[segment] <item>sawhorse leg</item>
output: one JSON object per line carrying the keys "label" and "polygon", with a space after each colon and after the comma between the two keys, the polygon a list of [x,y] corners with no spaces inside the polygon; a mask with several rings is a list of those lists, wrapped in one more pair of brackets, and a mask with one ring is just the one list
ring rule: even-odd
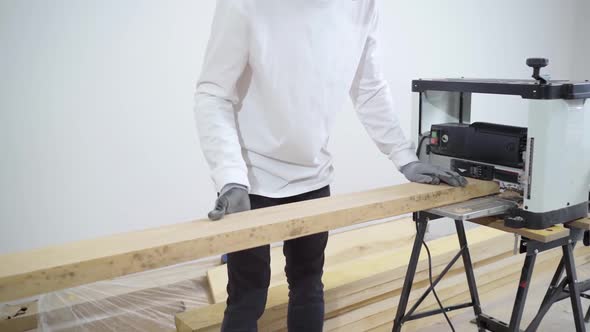
{"label": "sawhorse leg", "polygon": [[404,318],[413,282],[421,250],[422,244],[427,227],[428,219],[424,220],[416,220],[417,228],[417,233],[415,238],[411,255],[401,294],[392,332],[400,332],[403,324],[402,318]]}
{"label": "sawhorse leg", "polygon": [[[408,321],[463,308],[472,307],[476,316],[481,315],[481,308],[474,275],[464,227],[463,221],[459,220],[455,221],[460,246],[460,250],[439,275],[410,309],[406,314],[406,311],[417,266],[429,218],[415,214],[415,219],[417,227],[417,232],[404,283],[392,330],[394,332],[400,332],[404,323]],[[471,302],[428,311],[416,314],[414,312],[427,296],[441,280],[459,258],[462,257],[466,273],[467,281],[471,296]],[[486,330],[480,327],[478,331],[482,332]]]}
{"label": "sawhorse leg", "polygon": [[[461,248],[465,248],[462,255],[465,269],[466,276],[471,297],[471,302],[473,306],[474,313],[476,318],[482,314],[482,311],[476,283],[471,259],[466,237],[463,221],[459,220],[455,220],[456,227],[460,245]],[[478,332],[483,332],[486,330],[478,325]]]}
{"label": "sawhorse leg", "polygon": [[[568,238],[564,238],[545,243],[523,238],[521,241],[521,253],[526,253],[525,263],[524,263],[512,314],[509,325],[498,320],[483,314],[481,316],[481,321],[484,327],[490,331],[515,332],[521,331],[519,328],[536,257],[539,252],[561,247],[563,252],[563,256],[554,275],[549,288],[544,298],[540,309],[536,316],[526,330],[528,332],[536,331],[543,317],[554,302],[570,297],[574,314],[574,319],[577,332],[585,332],[585,328],[583,324],[583,316],[580,299],[581,288],[588,289],[589,285],[580,286],[577,281],[570,283],[570,280],[577,280],[574,258],[573,253],[572,235]],[[560,281],[565,270],[567,276]]]}
{"label": "sawhorse leg", "polygon": [[488,330],[496,332],[496,331],[507,332],[519,332],[520,330],[519,326],[521,321],[533,271],[537,253],[536,252],[532,252],[525,257],[525,261],[522,269],[517,292],[509,325],[497,319],[485,314],[480,315],[479,320],[483,327]]}
{"label": "sawhorse leg", "polygon": [[511,317],[509,325],[509,331],[520,331],[520,324],[529,289],[535,262],[538,254],[534,253],[526,256],[521,275],[517,292]]}
{"label": "sawhorse leg", "polygon": [[568,245],[563,247],[563,252],[565,263],[565,267],[566,273],[569,283],[568,287],[576,329],[577,332],[584,332],[586,331],[584,323],[581,302],[580,289],[577,276],[574,257],[573,252],[573,245]]}
{"label": "sawhorse leg", "polygon": [[[551,282],[548,290],[543,300],[540,308],[535,317],[525,331],[532,332],[537,330],[543,318],[554,303],[569,297],[572,305],[572,312],[577,332],[585,332],[584,317],[581,304],[581,289],[577,277],[573,252],[574,244],[570,243],[562,247],[563,255]],[[567,276],[561,280],[564,270]]]}
{"label": "sawhorse leg", "polygon": [[545,296],[542,302],[539,310],[533,320],[527,328],[525,332],[531,332],[536,331],[542,320],[545,315],[561,293],[565,287],[566,279],[561,280],[564,270],[564,258],[562,257],[555,272]]}

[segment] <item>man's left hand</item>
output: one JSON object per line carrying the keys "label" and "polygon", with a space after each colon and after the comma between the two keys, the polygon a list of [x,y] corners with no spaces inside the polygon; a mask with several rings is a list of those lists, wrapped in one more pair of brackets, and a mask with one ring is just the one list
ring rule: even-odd
{"label": "man's left hand", "polygon": [[428,184],[439,184],[442,182],[455,187],[463,187],[467,185],[467,180],[462,176],[455,172],[443,169],[443,168],[419,161],[415,161],[403,166],[400,170],[409,181],[414,182]]}

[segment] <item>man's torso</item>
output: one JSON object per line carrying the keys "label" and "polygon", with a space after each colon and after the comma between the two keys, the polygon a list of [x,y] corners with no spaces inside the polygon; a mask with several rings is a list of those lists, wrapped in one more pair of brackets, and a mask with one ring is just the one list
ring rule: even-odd
{"label": "man's torso", "polygon": [[332,159],[327,149],[329,135],[335,116],[348,100],[349,91],[362,55],[370,23],[374,14],[374,1],[316,0],[243,0],[244,11],[248,18],[250,39],[248,67],[237,86],[243,100],[238,109],[238,129],[243,149],[243,155],[249,170],[249,177],[252,193],[267,196],[281,197],[294,195],[320,188],[330,183],[333,176]]}

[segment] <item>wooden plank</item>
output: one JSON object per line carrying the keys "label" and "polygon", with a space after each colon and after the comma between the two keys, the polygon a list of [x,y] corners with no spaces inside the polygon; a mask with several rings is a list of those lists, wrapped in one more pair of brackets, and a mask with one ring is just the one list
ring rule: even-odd
{"label": "wooden plank", "polygon": [[[390,292],[384,293],[353,305],[338,313],[339,314],[326,320],[324,328],[325,331],[330,331],[355,322],[380,311],[383,306],[391,307],[397,305],[401,291],[402,283],[398,288]],[[464,273],[464,268],[453,270],[453,273],[448,273],[443,280],[437,290],[438,293],[440,289],[451,288],[454,292],[459,292],[466,288]],[[413,291],[410,297],[410,301],[417,299],[425,288],[429,285],[428,277],[420,279],[415,279],[413,286]],[[484,267],[489,266],[497,266],[500,260],[491,259]],[[440,296],[447,295],[446,293],[441,293]],[[493,270],[488,267],[487,271]],[[435,273],[434,277],[438,276]]]}
{"label": "wooden plank", "polygon": [[[411,249],[410,245],[405,248],[373,256],[365,257],[333,267],[325,272],[323,280],[325,288],[326,313],[340,308],[329,304],[345,296],[364,289],[398,279],[402,279],[406,272],[408,259]],[[481,249],[473,259],[485,259],[511,250],[512,237],[508,234],[489,228],[474,229],[467,232],[471,248],[477,248]],[[218,325],[221,321],[225,307],[224,302],[209,306],[187,311],[176,316],[177,326],[184,326],[183,331],[198,331]],[[277,320],[283,321],[286,316],[287,290],[286,284],[270,289],[265,313],[259,322],[260,327],[266,327]],[[431,253],[435,260],[435,268],[440,269],[453,257],[458,249],[458,241],[454,235],[434,240],[430,242]],[[427,267],[427,259],[424,252],[420,259],[417,271],[424,271]]]}
{"label": "wooden plank", "polygon": [[498,219],[494,217],[477,218],[470,221],[481,225],[508,232],[517,234],[530,239],[545,243],[569,236],[569,230],[561,225],[555,225],[545,229],[536,230],[524,228],[511,228],[504,225],[504,221],[502,219]]}
{"label": "wooden plank", "polygon": [[[401,288],[407,264],[380,275],[379,278],[371,277],[353,282],[339,287],[326,289],[326,317],[329,318],[340,314],[343,310],[346,311],[348,306],[353,305],[355,301],[362,301],[386,292]],[[281,330],[285,327],[286,319],[286,304],[278,307],[272,307],[276,311],[270,315],[265,314],[261,320],[260,325],[264,330],[273,331]],[[455,252],[447,254],[441,256],[435,255],[434,274],[437,275]],[[421,264],[417,269],[420,271],[416,277],[416,281],[422,281],[427,279],[426,266]],[[377,280],[383,284],[367,289],[362,289],[370,285]],[[490,247],[492,241],[474,246],[479,248]],[[453,268],[453,272],[461,268],[460,264]],[[278,309],[283,309],[279,316],[277,313]],[[497,237],[494,243],[501,243]],[[358,291],[350,295],[350,290]],[[330,284],[332,280],[327,280],[326,284]],[[492,252],[486,252],[485,254],[492,255]],[[287,301],[285,296],[283,303]],[[358,267],[353,264],[352,268]],[[475,260],[481,257],[474,257]],[[493,251],[499,248],[494,248]]]}
{"label": "wooden plank", "polygon": [[[415,225],[411,218],[403,218],[361,228],[330,235],[325,253],[326,258],[325,269],[329,269],[332,266],[360,257],[410,245],[415,235]],[[214,303],[224,302],[228,296],[226,288],[228,280],[227,273],[227,266],[225,264],[207,270],[207,277]],[[285,262],[282,245],[271,248],[271,277],[270,288],[287,282],[284,270]]]}
{"label": "wooden plank", "polygon": [[[334,317],[363,305],[365,303],[369,303],[375,299],[387,293],[392,293],[396,294],[400,292],[403,285],[403,279],[402,278],[371,287],[355,293],[338,298],[337,304],[326,316],[326,318]],[[512,252],[506,251],[505,253],[493,252],[499,255],[481,259],[488,256],[474,255],[474,259],[478,260],[472,263],[474,267],[485,266],[513,256]],[[454,275],[464,275],[464,270],[462,264],[455,264],[448,272],[446,277],[450,277]],[[415,284],[428,280],[428,269],[415,273],[414,280]],[[432,273],[434,279],[438,276],[447,262],[440,262],[434,265]]]}
{"label": "wooden plank", "polygon": [[221,222],[202,220],[110,236],[0,256],[0,303],[29,296],[170,265],[228,252],[240,250],[369,221],[449,204],[496,193],[498,189],[497,183],[471,180],[465,188],[456,188],[445,186],[434,186],[411,183],[352,194],[343,195],[257,210],[231,215]]}
{"label": "wooden plank", "polygon": [[590,218],[585,218],[577,220],[567,223],[567,226],[573,228],[575,228],[583,230],[590,230]]}
{"label": "wooden plank", "polygon": [[[186,301],[188,297],[186,294],[193,294],[194,302],[201,302],[210,303],[206,289],[197,289],[204,281],[203,275],[207,268],[220,263],[216,260],[201,260],[134,275],[112,282],[98,282],[80,289],[73,289],[62,292],[60,296],[63,300],[57,301],[49,308],[43,308],[48,311],[38,313],[37,301],[15,305],[0,306],[0,312],[13,316],[16,311],[22,307],[27,308],[26,313],[10,319],[0,318],[0,332],[20,332],[36,328],[39,314],[53,317],[68,317],[75,313],[87,313],[101,309],[112,308],[118,305],[125,310],[134,310],[133,300],[150,298],[151,294],[156,294],[160,297],[166,294],[183,294],[180,299],[177,295],[176,300]],[[202,294],[200,298],[197,294]]]}
{"label": "wooden plank", "polygon": [[[403,283],[403,277],[356,293],[331,300],[326,303],[326,310],[325,319],[329,320],[344,316],[353,311],[394,296],[399,296]],[[287,332],[284,318],[280,321],[276,321],[270,324],[264,324],[263,330],[273,332]],[[428,271],[421,271],[416,273],[413,285],[413,289],[422,287],[428,284]],[[505,254],[485,259],[478,262],[478,266],[485,266],[513,255],[508,252]],[[459,264],[453,267],[447,274],[445,280],[454,276],[464,276],[464,268]],[[433,268],[433,279],[438,276],[443,267],[443,265],[438,268]]]}
{"label": "wooden plank", "polygon": [[[337,298],[326,299],[325,318],[327,320],[340,316],[369,304],[374,303],[393,296],[399,296],[404,280],[402,275],[400,278],[389,281],[379,285],[370,287],[352,294],[344,294]],[[501,251],[494,252],[495,256],[482,255],[484,247],[475,246],[481,250],[480,254],[472,256],[474,268],[489,265],[509,257],[513,257],[512,251],[507,251],[503,254],[497,254]],[[413,289],[428,282],[428,270],[423,270],[416,273],[414,278]],[[276,321],[269,324],[265,323],[263,327],[268,331],[286,331],[284,316],[280,321]],[[433,257],[433,278],[437,277],[445,266],[448,261],[437,257]],[[462,265],[458,263],[451,268],[445,277],[447,279],[453,276],[464,276],[464,270]],[[489,243],[485,245],[489,248]]]}
{"label": "wooden plank", "polygon": [[[37,301],[36,301],[23,305],[6,305],[0,310],[3,314],[7,314],[8,317],[0,317],[0,331],[5,332],[20,332],[38,328],[37,327],[38,321],[38,308]],[[16,314],[23,311],[20,309],[25,309],[23,314]]]}
{"label": "wooden plank", "polygon": [[[407,247],[403,250],[386,253],[372,257],[361,258],[355,261],[327,270],[324,275],[324,282],[326,291],[325,298],[327,304],[326,311],[332,310],[329,303],[334,299],[370,286],[372,282],[381,283],[385,280],[391,280],[395,277],[401,278],[405,272],[405,268],[411,248]],[[190,326],[190,330],[200,330],[220,323],[223,316],[225,304],[221,303],[211,306],[192,310],[177,316],[177,321],[182,321],[183,325]],[[282,285],[270,289],[267,304],[267,310],[258,324],[267,329],[272,322],[279,320],[282,325],[286,316],[287,286]],[[457,240],[453,237],[436,240],[431,244],[433,254],[436,258],[443,254],[448,259],[454,255],[452,251],[458,249]],[[478,232],[482,239],[489,237],[497,239],[499,235],[505,235],[507,240],[505,247],[509,247],[510,237],[491,229],[485,234]],[[422,258],[419,270],[426,268],[424,256]],[[394,274],[390,271],[398,265]]]}

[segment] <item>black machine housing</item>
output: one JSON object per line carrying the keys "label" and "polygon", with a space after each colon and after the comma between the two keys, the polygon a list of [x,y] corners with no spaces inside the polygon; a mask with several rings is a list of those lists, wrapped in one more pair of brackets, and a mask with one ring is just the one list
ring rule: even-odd
{"label": "black machine housing", "polygon": [[524,162],[523,155],[526,149],[527,128],[480,122],[471,124],[451,123],[446,124],[432,125],[430,133],[431,135],[430,148],[433,153],[488,163],[496,164],[516,168],[524,168]]}

